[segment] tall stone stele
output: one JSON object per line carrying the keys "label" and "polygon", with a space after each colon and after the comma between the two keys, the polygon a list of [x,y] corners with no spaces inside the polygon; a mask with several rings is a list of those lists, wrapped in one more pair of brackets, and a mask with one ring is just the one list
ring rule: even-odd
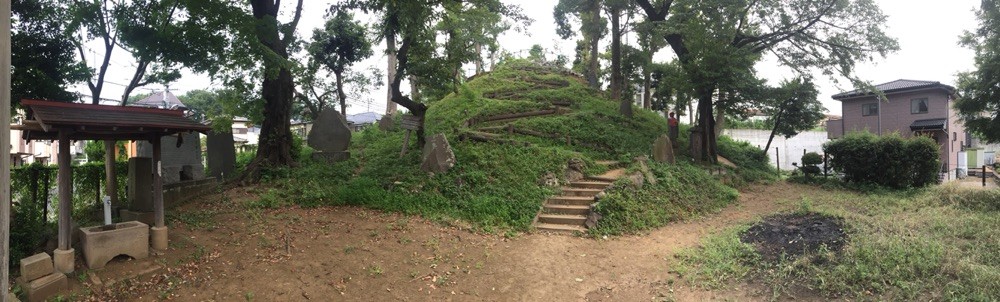
{"label": "tall stone stele", "polygon": [[351,140],[351,132],[343,116],[333,108],[324,108],[313,123],[313,127],[308,136],[307,142],[309,146],[315,150],[313,154],[313,159],[330,163],[342,161],[350,158],[350,153],[347,151]]}
{"label": "tall stone stele", "polygon": [[653,144],[653,159],[658,162],[675,163],[675,157],[673,151],[671,142],[668,136],[664,134],[659,137]]}
{"label": "tall stone stele", "polygon": [[455,165],[456,161],[454,154],[444,134],[436,134],[427,141],[422,151],[422,157],[421,170],[425,172],[436,173],[443,173],[447,171]]}

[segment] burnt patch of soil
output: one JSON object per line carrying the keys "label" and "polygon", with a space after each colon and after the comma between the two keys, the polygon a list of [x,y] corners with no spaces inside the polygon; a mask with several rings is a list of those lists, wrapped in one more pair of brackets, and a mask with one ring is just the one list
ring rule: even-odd
{"label": "burnt patch of soil", "polygon": [[843,229],[843,223],[841,219],[814,213],[793,213],[789,214],[780,214],[767,217],[759,223],[752,226],[740,236],[741,242],[753,244],[766,261],[777,261],[783,254],[789,258],[793,258],[819,250],[820,246],[826,246],[827,250],[837,253],[841,251],[846,240],[846,234]]}

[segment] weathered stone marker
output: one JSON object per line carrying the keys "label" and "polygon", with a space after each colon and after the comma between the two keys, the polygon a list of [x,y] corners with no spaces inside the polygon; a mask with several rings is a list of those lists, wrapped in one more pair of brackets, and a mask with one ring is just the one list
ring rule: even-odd
{"label": "weathered stone marker", "polygon": [[670,140],[668,136],[664,134],[657,138],[653,145],[653,159],[658,162],[666,162],[671,164],[675,163],[675,158]]}
{"label": "weathered stone marker", "polygon": [[224,177],[233,177],[235,170],[236,155],[233,136],[232,132],[217,132],[213,131],[208,134],[206,139],[207,155],[207,163],[210,176],[220,179]]}
{"label": "weathered stone marker", "polygon": [[456,160],[453,152],[444,134],[437,134],[427,141],[423,149],[421,170],[425,172],[438,173],[443,173],[445,172],[455,165]]}
{"label": "weathered stone marker", "polygon": [[308,136],[307,142],[309,146],[317,151],[312,154],[315,160],[331,163],[345,160],[350,158],[350,153],[347,151],[351,141],[351,131],[342,115],[334,109],[330,108],[326,108],[320,114],[314,122],[313,127]]}

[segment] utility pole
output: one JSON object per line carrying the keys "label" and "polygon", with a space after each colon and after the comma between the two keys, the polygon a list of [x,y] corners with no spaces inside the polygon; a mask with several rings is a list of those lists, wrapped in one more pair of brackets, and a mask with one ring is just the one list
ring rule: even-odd
{"label": "utility pole", "polygon": [[10,133],[11,73],[11,1],[3,0],[0,4],[0,126],[0,164],[0,243],[0,281],[0,301],[7,302],[9,295],[8,291],[9,285],[9,232],[11,212],[10,181]]}

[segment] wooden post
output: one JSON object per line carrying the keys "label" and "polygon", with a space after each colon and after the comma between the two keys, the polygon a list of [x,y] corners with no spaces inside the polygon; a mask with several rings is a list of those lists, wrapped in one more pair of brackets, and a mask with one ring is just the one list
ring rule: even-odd
{"label": "wooden post", "polygon": [[58,129],[58,153],[57,157],[58,165],[57,183],[58,189],[58,247],[52,252],[54,266],[56,271],[66,274],[72,273],[75,269],[75,252],[71,245],[72,223],[72,174],[70,146],[71,142],[69,138],[72,131],[71,129]]}
{"label": "wooden post", "polygon": [[10,160],[9,156],[10,152],[10,97],[11,75],[10,71],[11,57],[10,31],[11,27],[11,1],[0,1],[0,70],[5,71],[0,73],[0,123],[0,143],[0,151],[3,155],[0,159],[0,205],[0,242],[0,301],[8,302],[9,274],[9,229],[11,213],[10,204]]}
{"label": "wooden post", "polygon": [[153,188],[154,226],[160,228],[165,227],[163,198],[162,193],[162,176],[161,153],[161,139],[158,135],[153,137],[155,138],[151,140],[152,150],[153,170],[154,168],[153,181]]}
{"label": "wooden post", "polygon": [[986,165],[983,165],[982,168],[981,173],[982,177],[982,186],[985,187],[986,185]]}
{"label": "wooden post", "polygon": [[112,140],[105,140],[105,171],[106,175],[105,184],[105,195],[109,196],[113,207],[118,206],[117,186],[116,153],[115,147],[116,141]]}
{"label": "wooden post", "polygon": [[776,166],[780,175],[780,158],[779,151],[778,147],[774,147],[776,156]]}
{"label": "wooden post", "polygon": [[406,154],[408,147],[410,138],[411,130],[406,130],[402,147],[400,154],[400,157],[402,157]]}
{"label": "wooden post", "polygon": [[58,137],[58,153],[57,157],[58,165],[57,183],[58,191],[58,249],[62,250],[66,250],[70,249],[71,242],[72,190],[72,174],[70,145],[69,134],[69,130],[59,130]]}

